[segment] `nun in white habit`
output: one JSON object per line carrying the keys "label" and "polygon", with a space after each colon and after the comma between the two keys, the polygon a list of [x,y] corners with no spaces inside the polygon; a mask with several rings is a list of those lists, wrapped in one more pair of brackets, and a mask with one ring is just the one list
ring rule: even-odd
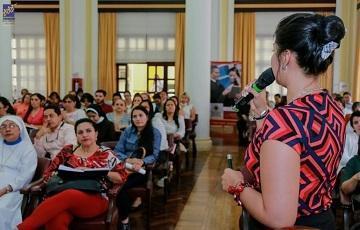
{"label": "nun in white habit", "polygon": [[23,197],[19,190],[30,182],[34,174],[37,164],[37,155],[32,143],[27,133],[24,123],[20,117],[11,115],[6,115],[0,119],[0,198],[0,230],[16,229],[16,227],[22,220],[21,209],[21,205]]}

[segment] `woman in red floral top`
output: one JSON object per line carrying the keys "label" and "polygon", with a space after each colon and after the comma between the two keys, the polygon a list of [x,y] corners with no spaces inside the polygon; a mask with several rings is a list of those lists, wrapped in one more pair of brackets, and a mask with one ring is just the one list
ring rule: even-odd
{"label": "woman in red floral top", "polygon": [[223,189],[235,195],[242,203],[253,219],[271,228],[282,228],[297,225],[317,228],[323,230],[336,230],[335,219],[331,211],[331,193],[334,188],[336,179],[336,172],[342,155],[345,137],[345,123],[342,112],[333,99],[320,88],[320,79],[333,61],[334,50],[339,47],[341,41],[345,34],[345,28],[341,19],[335,15],[328,16],[306,13],[296,13],[281,20],[276,29],[273,54],[271,58],[271,66],[277,83],[287,88],[287,104],[276,108],[269,112],[265,98],[265,90],[259,94],[247,86],[246,90],[254,94],[254,99],[249,103],[257,121],[257,131],[245,154],[245,167],[255,179],[255,188],[246,183],[245,173],[226,168],[222,179]]}
{"label": "woman in red floral top", "polygon": [[[89,218],[97,216],[105,212],[108,207],[108,200],[105,194],[95,193],[89,193],[74,189],[67,189],[45,199],[34,211],[31,216],[25,219],[18,227],[20,229],[37,229],[44,226],[48,229],[68,229],[68,226],[74,217]],[[44,174],[45,183],[56,173],[59,166],[65,163],[67,167],[77,168],[95,168],[114,167],[107,176],[110,181],[117,184],[124,183],[128,175],[123,163],[118,160],[110,149],[96,145],[97,133],[94,123],[89,119],[85,118],[77,121],[75,125],[75,130],[79,146],[68,145],[63,148],[54,159]],[[115,162],[115,167],[112,166]]]}

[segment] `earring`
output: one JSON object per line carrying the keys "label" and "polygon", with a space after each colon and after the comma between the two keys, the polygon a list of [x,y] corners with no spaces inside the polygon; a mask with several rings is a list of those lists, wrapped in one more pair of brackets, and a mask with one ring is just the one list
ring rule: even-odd
{"label": "earring", "polygon": [[281,69],[284,71],[288,70],[287,69],[287,65],[283,65],[282,67],[281,65]]}

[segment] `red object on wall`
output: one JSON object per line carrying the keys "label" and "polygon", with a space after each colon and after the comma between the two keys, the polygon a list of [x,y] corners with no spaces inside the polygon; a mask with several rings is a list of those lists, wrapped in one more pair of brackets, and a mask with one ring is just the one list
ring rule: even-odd
{"label": "red object on wall", "polygon": [[83,79],[81,78],[72,78],[72,90],[76,92],[77,92],[79,88],[84,88],[82,87],[83,83]]}

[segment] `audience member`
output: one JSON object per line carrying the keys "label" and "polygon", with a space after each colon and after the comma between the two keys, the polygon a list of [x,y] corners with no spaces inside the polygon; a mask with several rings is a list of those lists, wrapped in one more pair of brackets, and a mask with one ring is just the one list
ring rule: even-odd
{"label": "audience member", "polygon": [[[60,108],[55,105],[49,105],[44,108],[44,120],[43,125],[36,134],[34,140],[34,146],[36,150],[39,157],[45,157],[53,159],[55,158],[57,153],[65,146],[70,144],[75,145],[76,143],[76,139],[73,125],[68,124],[63,122]],[[73,95],[70,96],[74,97]]]}
{"label": "audience member", "polygon": [[113,111],[113,110],[112,106],[105,103],[105,98],[107,94],[105,90],[99,89],[95,92],[95,100],[96,104],[98,104],[101,108],[104,113],[109,113]]}
{"label": "audience member", "polygon": [[81,98],[82,107],[83,109],[87,109],[90,105],[94,103],[94,98],[91,94],[87,93],[84,93]]}
{"label": "audience member", "polygon": [[64,110],[62,113],[64,121],[65,122],[69,124],[73,125],[77,122],[76,121],[87,117],[83,109],[80,109],[76,106],[81,104],[80,103],[79,99],[76,96],[69,94],[63,98],[63,104]]}
{"label": "audience member", "polygon": [[122,99],[115,99],[115,101],[113,103],[113,112],[111,113],[106,114],[108,120],[112,122],[113,122],[115,131],[116,138],[114,139],[118,140],[122,131],[130,125],[131,121],[130,115],[126,113],[126,108],[125,101]]}
{"label": "audience member", "polygon": [[0,167],[0,229],[16,229],[16,225],[22,221],[21,207],[23,195],[18,191],[30,182],[34,174],[37,164],[37,159],[35,150],[31,142],[24,124],[20,117],[12,115],[5,115],[0,120],[0,159],[1,157]]}
{"label": "audience member", "polygon": [[[74,217],[85,218],[90,218],[95,217],[105,212],[108,208],[108,199],[103,191],[108,191],[110,184],[104,178],[97,181],[102,188],[102,192],[88,192],[76,189],[67,189],[57,193],[48,195],[33,212],[30,216],[25,219],[18,227],[19,230],[38,229],[44,226],[47,229],[68,229],[71,222]],[[125,182],[128,174],[125,169],[124,164],[117,159],[112,151],[108,148],[96,145],[96,141],[97,131],[95,125],[91,120],[84,118],[76,122],[75,127],[76,136],[79,146],[68,145],[63,148],[52,161],[49,167],[44,174],[44,182],[47,183],[53,179],[57,173],[58,169],[60,165],[65,165],[72,168],[106,168],[113,169],[107,174],[107,179],[116,184],[121,184]]]}
{"label": "audience member", "polygon": [[116,139],[115,131],[113,123],[107,119],[106,115],[102,110],[100,106],[96,104],[92,104],[86,109],[86,113],[89,119],[90,118],[95,124],[95,126],[97,130],[97,143],[99,143],[107,141],[115,141]]}
{"label": "audience member", "polygon": [[[131,121],[132,125],[125,129],[120,138],[114,150],[120,160],[134,165],[134,171],[137,171],[144,165],[152,164],[156,162],[158,158],[160,148],[161,136],[160,132],[155,128],[153,128],[150,120],[148,111],[142,106],[137,106],[133,108],[131,115]],[[126,230],[130,228],[129,219],[128,217],[130,212],[133,201],[127,192],[130,188],[142,186],[145,186],[146,180],[146,176],[139,173],[134,173],[129,175],[127,180],[118,193],[116,201],[119,212],[119,219],[118,223],[119,225],[118,229],[122,229]],[[145,153],[145,157],[141,156]]]}
{"label": "audience member", "polygon": [[15,115],[15,111],[13,107],[10,102],[9,102],[7,98],[3,97],[0,96],[0,118],[6,115]]}
{"label": "audience member", "polygon": [[24,117],[24,121],[28,128],[33,129],[37,129],[41,127],[43,123],[43,119],[44,111],[43,104],[45,101],[45,97],[39,93],[35,93],[31,95],[30,100],[30,105]]}
{"label": "audience member", "polygon": [[22,97],[21,101],[16,103],[13,107],[16,112],[16,115],[21,117],[23,119],[26,113],[27,112],[30,105],[30,99],[31,95],[29,92]]}

